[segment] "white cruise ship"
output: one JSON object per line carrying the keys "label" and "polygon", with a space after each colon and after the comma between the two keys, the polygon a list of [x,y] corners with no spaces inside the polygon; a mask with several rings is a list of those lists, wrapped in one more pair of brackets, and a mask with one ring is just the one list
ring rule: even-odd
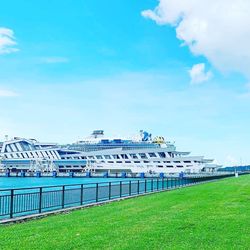
{"label": "white cruise ship", "polygon": [[67,172],[71,171],[82,172],[88,171],[101,172],[107,172],[154,173],[164,173],[171,174],[183,172],[186,173],[198,173],[204,170],[208,163],[214,160],[206,159],[202,156],[190,156],[190,152],[183,152],[177,151],[174,144],[165,141],[163,137],[156,137],[152,139],[150,134],[142,130],[139,139],[111,139],[105,138],[103,130],[95,130],[91,136],[82,141],[64,146],[50,143],[40,143],[33,139],[14,138],[13,140],[5,141],[2,145],[0,156],[3,168],[13,171],[52,171]]}

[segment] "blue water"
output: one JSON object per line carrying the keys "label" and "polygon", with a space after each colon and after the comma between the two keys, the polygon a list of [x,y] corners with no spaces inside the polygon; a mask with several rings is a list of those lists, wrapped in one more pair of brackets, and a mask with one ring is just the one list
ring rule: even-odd
{"label": "blue water", "polygon": [[108,182],[117,182],[127,180],[125,181],[132,180],[133,179],[125,178],[127,179],[121,178],[71,178],[63,177],[59,178],[45,177],[40,178],[32,177],[0,177],[0,189],[17,188],[37,187],[44,186],[66,185],[75,184],[99,183]]}

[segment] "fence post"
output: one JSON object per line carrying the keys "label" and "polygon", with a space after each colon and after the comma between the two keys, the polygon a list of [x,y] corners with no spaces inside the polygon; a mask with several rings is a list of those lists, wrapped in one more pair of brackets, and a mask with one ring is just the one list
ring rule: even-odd
{"label": "fence post", "polygon": [[122,197],[122,181],[120,181],[120,197]]}
{"label": "fence post", "polygon": [[145,178],[145,194],[147,191],[147,180]]}
{"label": "fence post", "polygon": [[167,190],[169,187],[168,182],[168,178],[166,178],[167,183],[166,188]]}
{"label": "fence post", "polygon": [[109,182],[109,201],[111,198],[111,182]]}
{"label": "fence post", "polygon": [[129,182],[129,196],[131,196],[131,179]]}
{"label": "fence post", "polygon": [[83,203],[83,184],[81,184],[81,189],[80,202],[81,206]]}
{"label": "fence post", "polygon": [[42,211],[42,187],[40,187],[39,190],[39,213],[43,212]]}
{"label": "fence post", "polygon": [[13,218],[13,212],[14,198],[14,189],[11,189],[10,198],[10,218]]}
{"label": "fence post", "polygon": [[140,181],[138,179],[138,186],[137,189],[139,195],[140,192]]}
{"label": "fence post", "polygon": [[162,179],[162,191],[164,188],[164,176]]}
{"label": "fence post", "polygon": [[159,179],[157,177],[157,190],[159,190]]}
{"label": "fence post", "polygon": [[98,183],[96,183],[96,202],[98,202],[98,193],[99,187]]}
{"label": "fence post", "polygon": [[65,194],[65,187],[63,184],[62,189],[62,208],[64,208],[64,204]]}
{"label": "fence post", "polygon": [[153,179],[151,179],[151,189],[152,193],[154,190],[154,186]]}

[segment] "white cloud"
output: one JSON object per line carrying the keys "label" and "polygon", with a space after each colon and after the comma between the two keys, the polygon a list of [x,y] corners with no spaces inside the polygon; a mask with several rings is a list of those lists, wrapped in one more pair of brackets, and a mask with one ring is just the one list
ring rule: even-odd
{"label": "white cloud", "polygon": [[18,49],[14,46],[17,45],[17,44],[15,40],[14,33],[11,29],[0,27],[0,54],[7,54],[18,51]]}
{"label": "white cloud", "polygon": [[184,45],[188,46],[193,54],[205,56],[215,67],[222,71],[233,71],[242,73],[248,77],[250,77],[250,18],[250,0],[163,0],[159,0],[158,6],[153,10],[146,10],[142,12],[142,15],[153,20],[160,25],[173,25],[176,29],[177,38],[183,41]]}
{"label": "white cloud", "polygon": [[192,84],[199,84],[208,81],[210,78],[211,80],[212,75],[211,71],[205,71],[205,65],[204,63],[200,63],[200,64],[193,65],[192,69],[189,72]]}
{"label": "white cloud", "polygon": [[13,97],[18,96],[18,93],[17,93],[13,91],[4,89],[0,89],[0,97]]}
{"label": "white cloud", "polygon": [[69,59],[65,57],[44,57],[39,60],[43,63],[51,64],[60,63],[65,63],[69,62]]}

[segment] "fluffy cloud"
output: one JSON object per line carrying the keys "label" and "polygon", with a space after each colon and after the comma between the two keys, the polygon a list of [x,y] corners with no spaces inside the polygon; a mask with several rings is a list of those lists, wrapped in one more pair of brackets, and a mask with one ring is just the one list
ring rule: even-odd
{"label": "fluffy cloud", "polygon": [[0,97],[14,97],[19,95],[16,93],[16,92],[4,89],[0,89]]}
{"label": "fluffy cloud", "polygon": [[188,46],[193,54],[205,56],[215,67],[222,71],[230,71],[242,73],[249,78],[250,76],[250,16],[250,0],[163,0],[159,0],[158,6],[153,10],[146,10],[142,12],[142,15],[153,20],[160,25],[172,25],[176,30],[177,38],[183,41],[184,45]]}
{"label": "fluffy cloud", "polygon": [[7,28],[0,27],[0,54],[6,54],[18,51],[18,49],[13,46],[17,45],[17,44],[15,40],[14,33],[11,29],[7,29]]}
{"label": "fluffy cloud", "polygon": [[208,81],[210,78],[211,80],[212,75],[211,71],[205,71],[205,65],[204,63],[200,63],[193,66],[191,70],[189,72],[192,84],[199,84]]}

